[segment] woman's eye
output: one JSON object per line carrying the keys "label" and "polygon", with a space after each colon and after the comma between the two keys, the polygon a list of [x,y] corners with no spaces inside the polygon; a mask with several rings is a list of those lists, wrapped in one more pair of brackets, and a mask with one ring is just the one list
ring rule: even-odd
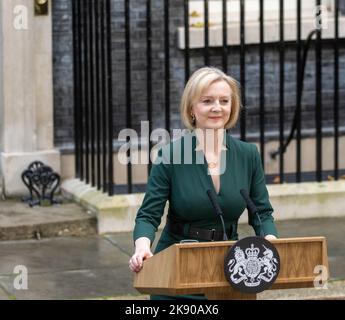
{"label": "woman's eye", "polygon": [[207,104],[211,103],[211,100],[207,99],[208,100],[203,100],[203,103]]}
{"label": "woman's eye", "polygon": [[221,103],[224,104],[228,104],[229,102],[229,100],[222,100]]}

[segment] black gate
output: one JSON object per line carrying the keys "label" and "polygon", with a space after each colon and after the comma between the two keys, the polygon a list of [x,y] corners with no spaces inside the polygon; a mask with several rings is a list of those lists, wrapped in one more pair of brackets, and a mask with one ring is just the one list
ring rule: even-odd
{"label": "black gate", "polygon": [[[309,180],[321,181],[330,176],[337,180],[344,171],[339,169],[339,139],[343,116],[340,106],[340,85],[344,83],[344,75],[340,74],[339,53],[344,43],[339,37],[340,6],[345,5],[343,0],[335,0],[330,20],[334,29],[334,38],[322,39],[322,28],[313,29],[306,38],[302,36],[302,0],[297,0],[295,25],[296,33],[294,41],[285,39],[285,29],[284,0],[277,0],[279,38],[273,44],[266,41],[265,36],[266,19],[264,5],[266,0],[258,0],[258,19],[259,36],[256,45],[246,43],[246,9],[244,0],[220,0],[222,11],[221,15],[222,43],[215,49],[210,43],[211,24],[209,13],[213,1],[201,0],[204,14],[202,28],[204,42],[202,48],[191,48],[191,17],[190,0],[143,0],[139,1],[121,0],[71,0],[73,5],[75,123],[76,174],[78,178],[112,195],[117,190],[114,184],[114,150],[117,124],[134,129],[136,118],[134,110],[136,103],[133,98],[136,92],[145,93],[145,110],[140,113],[149,123],[149,129],[152,133],[156,112],[153,107],[158,94],[154,87],[161,84],[163,110],[164,125],[159,124],[170,132],[174,126],[177,110],[172,98],[181,94],[181,90],[177,92],[171,74],[178,58],[183,60],[184,72],[182,82],[186,82],[192,71],[203,65],[216,64],[226,72],[236,69],[238,79],[242,87],[243,109],[237,134],[243,140],[248,140],[249,112],[247,97],[248,89],[248,55],[257,49],[258,65],[258,93],[256,97],[258,108],[258,139],[263,163],[265,163],[265,144],[269,138],[267,132],[272,123],[268,125],[268,82],[267,70],[270,65],[266,60],[268,50],[276,50],[278,54],[277,69],[279,82],[275,84],[279,95],[276,111],[279,146],[278,151],[270,153],[272,158],[279,157],[279,169],[276,175],[267,176],[268,182],[304,181]],[[307,173],[302,171],[302,126],[303,114],[302,101],[307,63],[311,56],[314,66],[314,130],[312,134],[316,140],[316,171]],[[332,64],[328,67],[332,72],[332,135],[334,140],[333,171],[323,171],[322,155],[324,131],[323,126],[323,48],[327,46],[327,56],[332,55]],[[228,25],[233,17],[226,8],[231,1],[239,2],[239,42],[234,45],[228,43]],[[284,173],[284,154],[291,140],[296,140],[296,170],[294,174]],[[294,95],[295,103],[288,122],[286,114],[286,100],[290,93],[286,77],[295,79]],[[294,74],[286,73],[286,55],[288,49],[291,56],[291,47],[295,53]],[[131,193],[137,190],[132,180],[132,166],[128,163],[126,188],[121,191]],[[177,26],[184,27],[184,48],[177,51],[175,33]],[[117,74],[116,68],[121,68],[124,75],[120,82],[114,79]],[[321,22],[322,9],[316,10],[315,21]],[[145,50],[135,51],[138,42],[145,45]],[[117,107],[117,100],[121,100],[125,107],[124,111]],[[120,65],[117,59],[117,52],[124,53]],[[321,0],[315,0],[315,6],[323,5]],[[159,31],[161,42],[154,41]],[[122,89],[121,94],[115,94],[119,85]],[[236,62],[231,56],[237,54]],[[141,80],[140,89],[137,79]],[[139,31],[134,35],[135,27]],[[138,63],[139,56],[143,63]]]}

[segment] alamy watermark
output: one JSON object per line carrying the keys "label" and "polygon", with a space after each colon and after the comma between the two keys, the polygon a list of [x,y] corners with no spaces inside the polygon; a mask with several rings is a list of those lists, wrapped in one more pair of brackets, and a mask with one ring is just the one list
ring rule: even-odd
{"label": "alamy watermark", "polygon": [[[28,10],[27,6],[23,5],[16,5],[13,9],[14,18],[13,21],[13,25],[14,29],[19,31],[22,30],[28,30]],[[315,29],[319,30],[328,28],[328,10],[327,6],[323,5],[318,5],[320,6],[315,6],[314,12],[315,14],[316,20],[315,18],[314,25]]]}
{"label": "alamy watermark", "polygon": [[13,274],[17,274],[18,275],[14,278],[13,285],[14,289],[19,290],[28,290],[28,270],[26,266],[22,265],[18,265],[14,267]]}
{"label": "alamy watermark", "polygon": [[314,278],[314,288],[317,289],[328,289],[328,276],[329,276],[327,267],[323,265],[316,265],[313,271],[313,272],[318,275]]}
{"label": "alamy watermark", "polygon": [[[24,265],[18,265],[14,267],[13,274],[15,274],[16,275],[13,281],[13,286],[15,290],[28,290],[28,268]],[[316,265],[313,271],[313,273],[318,275],[314,278],[313,284],[315,289],[328,289],[328,276],[329,278],[328,268],[324,265]]]}
{"label": "alamy watermark", "polygon": [[315,14],[316,20],[315,18],[314,25],[315,29],[320,30],[324,29],[328,29],[328,10],[327,6],[323,5],[320,5],[315,7]]}
{"label": "alamy watermark", "polygon": [[24,30],[28,30],[28,8],[24,5],[16,5],[13,10],[14,19],[13,20],[13,25],[14,29],[19,31]]}
{"label": "alamy watermark", "polygon": [[[120,147],[117,155],[119,163],[123,165],[132,164],[149,164],[150,159],[154,164],[205,164],[207,160],[203,151],[207,150],[214,153],[219,152],[220,156],[220,160],[215,158],[214,167],[209,164],[209,174],[220,174],[224,173],[226,168],[225,153],[219,150],[225,146],[225,141],[226,129],[196,129],[192,130],[186,129],[173,129],[172,134],[163,128],[155,129],[150,134],[148,121],[141,121],[140,136],[136,130],[127,128],[120,131],[118,137],[118,141],[123,143]],[[155,146],[149,151],[150,141]]]}

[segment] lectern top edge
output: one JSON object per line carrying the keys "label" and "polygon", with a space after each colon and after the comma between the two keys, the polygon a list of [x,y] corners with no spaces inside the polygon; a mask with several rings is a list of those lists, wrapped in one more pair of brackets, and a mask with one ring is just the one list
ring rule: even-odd
{"label": "lectern top edge", "polygon": [[[228,246],[233,244],[237,242],[235,241],[219,241],[215,242],[202,242],[184,243],[180,243],[173,245],[179,248],[192,248],[199,247],[199,248],[203,247],[224,246]],[[322,242],[326,240],[327,239],[323,236],[317,236],[313,237],[306,237],[284,238],[280,238],[272,240],[269,241],[275,244],[285,243],[283,244],[299,242],[297,243],[306,242]]]}

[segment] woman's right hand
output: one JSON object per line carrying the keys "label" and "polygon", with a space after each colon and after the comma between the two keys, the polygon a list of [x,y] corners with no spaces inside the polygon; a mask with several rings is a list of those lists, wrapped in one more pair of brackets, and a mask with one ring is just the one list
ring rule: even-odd
{"label": "woman's right hand", "polygon": [[138,272],[142,269],[143,265],[143,261],[153,256],[153,255],[150,249],[150,239],[149,239],[145,237],[140,237],[142,238],[138,238],[135,242],[135,252],[134,254],[129,261],[129,266],[130,270],[134,272]]}

